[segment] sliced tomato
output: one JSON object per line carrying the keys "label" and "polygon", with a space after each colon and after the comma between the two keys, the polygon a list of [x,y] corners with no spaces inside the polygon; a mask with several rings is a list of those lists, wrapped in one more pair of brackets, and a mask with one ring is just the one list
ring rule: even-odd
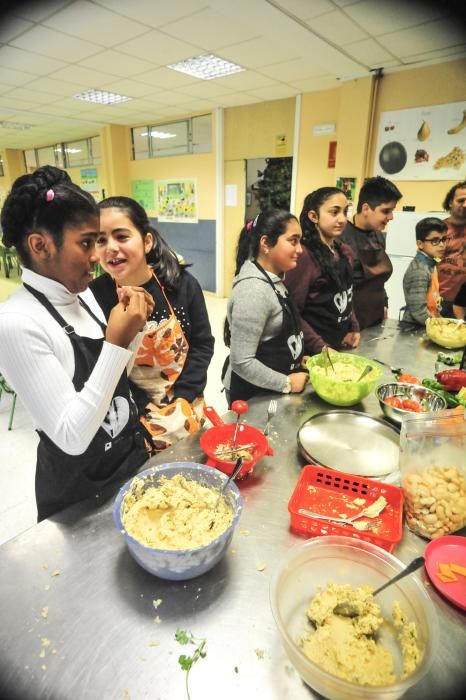
{"label": "sliced tomato", "polygon": [[422,408],[419,403],[415,400],[409,399],[404,399],[402,402],[402,409],[405,410],[413,412],[422,412]]}
{"label": "sliced tomato", "polygon": [[398,408],[402,408],[402,401],[399,397],[395,396],[391,396],[384,399],[384,403],[393,407]]}
{"label": "sliced tomato", "polygon": [[400,374],[397,381],[405,383],[415,384],[420,385],[421,383],[420,379],[413,375],[409,374]]}

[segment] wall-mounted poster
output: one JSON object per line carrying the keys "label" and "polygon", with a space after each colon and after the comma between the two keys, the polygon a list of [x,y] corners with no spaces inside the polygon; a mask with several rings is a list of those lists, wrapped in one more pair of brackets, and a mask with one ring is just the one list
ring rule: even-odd
{"label": "wall-mounted poster", "polygon": [[154,180],[131,180],[131,192],[132,198],[136,200],[148,212],[155,210],[154,185]]}
{"label": "wall-mounted poster", "polygon": [[351,203],[355,203],[356,191],[356,177],[338,177],[336,180],[336,187],[342,190],[345,194],[347,198]]}
{"label": "wall-mounted poster", "polygon": [[160,180],[156,182],[157,204],[157,219],[162,222],[198,223],[197,206],[197,189],[195,179],[185,179],[183,180]]}
{"label": "wall-mounted poster", "polygon": [[96,201],[100,201],[100,193],[99,189],[97,168],[84,168],[80,170],[80,175],[81,187],[84,191],[89,192],[93,196]]}
{"label": "wall-mounted poster", "polygon": [[381,113],[377,145],[375,155],[374,174],[398,180],[463,180],[466,172],[466,101],[448,104],[401,110]]}

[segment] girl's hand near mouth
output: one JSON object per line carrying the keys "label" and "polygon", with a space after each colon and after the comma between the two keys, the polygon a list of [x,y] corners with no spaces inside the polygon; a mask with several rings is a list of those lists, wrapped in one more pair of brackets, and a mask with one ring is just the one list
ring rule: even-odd
{"label": "girl's hand near mouth", "polygon": [[105,339],[108,342],[126,348],[138,333],[143,329],[147,319],[153,308],[153,298],[146,291],[141,288],[137,288],[125,287],[119,302],[112,310],[109,315]]}
{"label": "girl's hand near mouth", "polygon": [[141,287],[131,286],[117,286],[117,293],[119,301],[124,305],[125,309],[128,305],[130,297],[132,292],[143,293],[146,301],[148,311],[146,319],[149,318],[153,311],[155,305],[153,297],[145,289]]}

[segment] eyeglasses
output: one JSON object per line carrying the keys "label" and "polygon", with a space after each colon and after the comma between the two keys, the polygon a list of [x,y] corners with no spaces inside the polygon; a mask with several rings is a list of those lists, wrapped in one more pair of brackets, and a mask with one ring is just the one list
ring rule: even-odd
{"label": "eyeglasses", "polygon": [[443,237],[439,237],[430,239],[425,239],[424,242],[426,242],[430,243],[434,247],[439,245],[442,243],[446,243],[447,239],[447,236],[441,236]]}

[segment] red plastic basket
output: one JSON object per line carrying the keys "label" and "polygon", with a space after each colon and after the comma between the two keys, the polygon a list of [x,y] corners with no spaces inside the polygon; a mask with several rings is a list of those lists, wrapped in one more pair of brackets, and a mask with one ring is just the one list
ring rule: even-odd
{"label": "red plastic basket", "polygon": [[[306,465],[303,469],[288,504],[291,520],[291,528],[296,532],[311,537],[326,535],[344,535],[371,542],[390,552],[402,537],[403,494],[401,489],[395,486],[314,465]],[[360,531],[351,526],[317,519],[305,516],[299,513],[299,509],[304,508],[318,514],[337,517],[349,517],[357,513],[354,502],[355,499],[365,499],[365,504],[357,506],[361,510],[367,507],[377,500],[380,496],[384,496],[388,504],[375,520],[378,526],[372,530]]]}

